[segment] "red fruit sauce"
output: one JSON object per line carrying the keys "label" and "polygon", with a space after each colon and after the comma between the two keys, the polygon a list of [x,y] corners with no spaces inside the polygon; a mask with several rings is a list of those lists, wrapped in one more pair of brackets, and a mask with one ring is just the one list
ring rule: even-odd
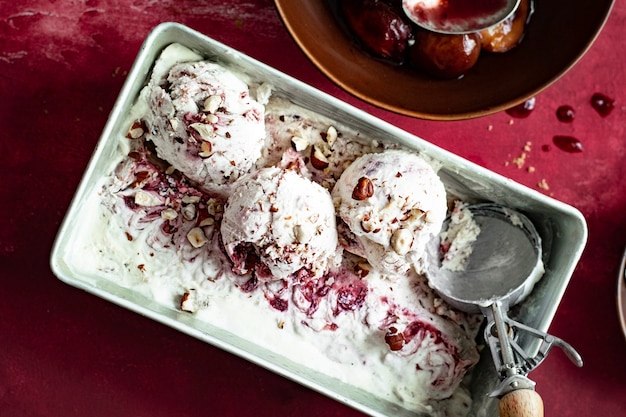
{"label": "red fruit sauce", "polygon": [[534,97],[533,97],[518,105],[508,109],[504,111],[509,115],[516,118],[524,118],[528,117],[535,107],[535,103],[536,101]]}
{"label": "red fruit sauce", "polygon": [[560,149],[566,152],[573,153],[578,153],[583,151],[582,143],[578,139],[571,136],[557,135],[553,137],[553,143]]}
{"label": "red fruit sauce", "polygon": [[422,4],[418,3],[414,8],[412,12],[417,16],[423,19],[426,18],[431,21],[441,23],[449,21],[471,20],[494,14],[503,9],[506,5],[506,0],[475,0],[471,1],[465,0],[441,0],[438,7],[428,8],[424,8]]}
{"label": "red fruit sauce", "polygon": [[609,115],[612,111],[614,107],[614,100],[611,98],[601,93],[596,93],[592,95],[591,102],[592,107],[597,111],[600,116],[605,117]]}
{"label": "red fruit sauce", "polygon": [[575,117],[575,112],[572,106],[567,105],[563,105],[558,108],[556,112],[557,118],[560,121],[564,123],[572,123]]}

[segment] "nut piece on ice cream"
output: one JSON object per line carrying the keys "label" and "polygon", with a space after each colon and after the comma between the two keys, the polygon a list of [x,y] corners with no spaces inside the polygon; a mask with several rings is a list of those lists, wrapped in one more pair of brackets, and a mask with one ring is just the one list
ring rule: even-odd
{"label": "nut piece on ice cream", "polygon": [[264,106],[251,97],[248,86],[234,74],[216,63],[205,61],[176,63],[163,75],[155,71],[149,86],[144,93],[150,110],[144,119],[148,129],[147,138],[155,144],[158,155],[205,190],[225,194],[227,186],[243,175],[249,172],[261,154],[265,139]]}
{"label": "nut piece on ice cream", "polygon": [[243,177],[234,184],[233,191],[225,206],[221,228],[223,243],[228,255],[234,263],[234,271],[242,275],[254,271],[259,280],[266,281],[285,278],[301,270],[307,271],[314,276],[320,276],[329,264],[329,259],[335,257],[338,251],[338,242],[334,208],[330,194],[327,190],[296,172],[276,167],[268,167]]}
{"label": "nut piece on ice cream", "polygon": [[412,265],[419,270],[425,246],[432,237],[440,232],[446,213],[447,206],[444,186],[431,166],[416,154],[401,150],[388,150],[381,153],[366,154],[358,158],[345,170],[333,189],[332,194],[338,214],[344,224],[339,225],[341,242],[345,249],[368,260],[372,266],[387,274],[396,274],[405,273]]}

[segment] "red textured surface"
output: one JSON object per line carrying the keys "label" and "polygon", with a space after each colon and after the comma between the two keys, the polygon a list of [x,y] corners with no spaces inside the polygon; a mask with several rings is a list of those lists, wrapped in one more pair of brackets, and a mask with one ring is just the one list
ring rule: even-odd
{"label": "red textured surface", "polygon": [[[51,273],[48,262],[54,237],[126,75],[145,36],[161,21],[179,21],[449,150],[535,189],[542,180],[550,187],[541,191],[579,208],[589,221],[589,242],[550,330],[576,347],[585,359],[585,366],[578,370],[556,349],[532,375],[545,402],[546,415],[573,416],[626,416],[626,344],[618,322],[615,302],[617,271],[626,241],[626,52],[623,46],[623,30],[626,25],[626,1],[618,0],[605,28],[592,48],[573,70],[537,97],[536,108],[527,119],[513,119],[505,113],[470,121],[441,123],[417,120],[379,110],[350,97],[327,80],[299,51],[282,25],[271,1],[149,0],[28,0],[0,2],[0,333],[0,415],[4,417],[133,416],[357,416],[356,411],[204,343],[62,283]],[[599,91],[617,100],[613,112],[604,119],[590,106],[591,95]],[[583,153],[565,153],[551,143],[553,135],[575,136],[583,143]],[[568,125],[556,118],[557,107],[568,104],[576,110],[576,119]],[[511,162],[521,155],[527,142],[531,144],[522,168]]]}

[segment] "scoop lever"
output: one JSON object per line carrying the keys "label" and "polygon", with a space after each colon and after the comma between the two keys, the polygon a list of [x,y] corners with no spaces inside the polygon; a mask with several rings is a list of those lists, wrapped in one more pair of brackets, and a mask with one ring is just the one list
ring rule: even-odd
{"label": "scoop lever", "polygon": [[[540,331],[506,317],[503,318],[509,333],[514,335],[508,341],[515,357],[514,362],[516,367],[525,375],[535,369],[545,358],[554,345],[561,348],[566,355],[576,366],[583,367],[583,361],[581,355],[569,344],[563,340],[555,336]],[[489,323],[485,330],[485,338],[494,353],[494,361],[498,370],[502,365],[502,360],[500,359],[501,343],[496,335],[497,333],[494,328],[495,323]],[[540,344],[537,355],[531,357],[516,341],[517,337],[521,332],[526,332],[540,340]]]}

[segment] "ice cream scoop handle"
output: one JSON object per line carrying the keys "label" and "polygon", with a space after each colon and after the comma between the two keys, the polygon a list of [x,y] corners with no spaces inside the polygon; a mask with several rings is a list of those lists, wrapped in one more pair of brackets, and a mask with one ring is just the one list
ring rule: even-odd
{"label": "ice cream scoop handle", "polygon": [[499,417],[544,417],[544,410],[542,398],[537,392],[531,389],[517,389],[506,394],[499,400]]}

